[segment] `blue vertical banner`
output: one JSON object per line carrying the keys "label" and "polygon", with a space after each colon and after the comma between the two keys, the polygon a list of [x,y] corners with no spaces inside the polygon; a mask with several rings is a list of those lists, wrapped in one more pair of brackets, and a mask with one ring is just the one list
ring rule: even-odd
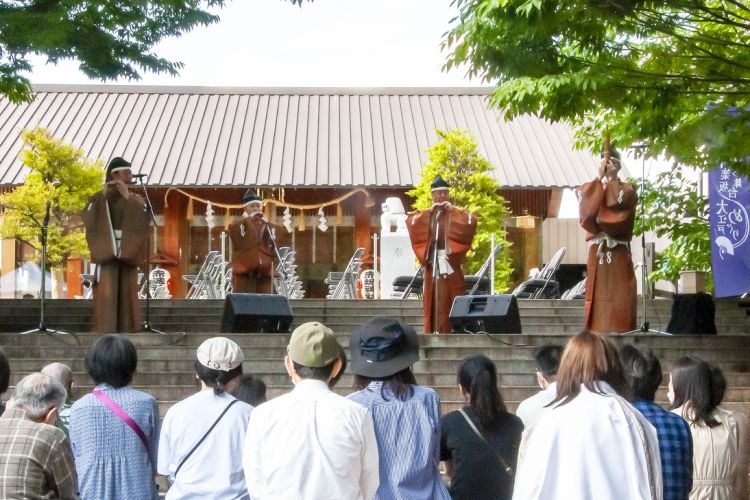
{"label": "blue vertical banner", "polygon": [[716,297],[727,297],[741,295],[750,291],[750,221],[747,216],[750,205],[750,182],[746,176],[739,176],[725,166],[721,166],[709,173],[709,216],[712,258],[712,266]]}

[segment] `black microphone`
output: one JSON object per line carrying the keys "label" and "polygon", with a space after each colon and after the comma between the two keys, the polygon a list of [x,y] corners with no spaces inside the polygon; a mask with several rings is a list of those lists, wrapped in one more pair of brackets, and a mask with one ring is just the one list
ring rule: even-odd
{"label": "black microphone", "polygon": [[132,178],[141,179],[139,178],[144,178],[148,177],[148,174],[142,173],[138,173],[140,174],[132,174]]}

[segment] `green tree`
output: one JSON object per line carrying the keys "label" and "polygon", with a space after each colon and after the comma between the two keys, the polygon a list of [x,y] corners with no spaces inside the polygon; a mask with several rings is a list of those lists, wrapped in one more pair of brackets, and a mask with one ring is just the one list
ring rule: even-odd
{"label": "green tree", "polygon": [[24,183],[13,191],[0,197],[0,202],[5,208],[0,235],[7,238],[19,238],[39,249],[39,236],[47,201],[52,203],[48,231],[47,262],[49,268],[59,267],[70,256],[88,257],[88,250],[79,215],[85,208],[88,201],[102,186],[104,177],[102,161],[93,161],[84,157],[83,150],[65,144],[53,138],[47,130],[39,128],[23,132],[24,148],[20,155],[22,162],[30,171]]}
{"label": "green tree", "polygon": [[[639,204],[634,232],[638,236],[650,230],[660,237],[667,237],[671,243],[657,256],[653,271],[648,277],[653,281],[661,279],[677,283],[681,270],[711,271],[711,255],[708,199],[701,194],[698,179],[677,168],[659,174],[654,182],[645,181],[639,189]],[[634,184],[639,185],[640,180],[630,179]],[[712,282],[709,275],[708,287],[712,288]]]}
{"label": "green tree", "polygon": [[620,146],[645,141],[650,145],[650,155],[666,154],[683,164],[711,170],[724,161],[739,173],[750,174],[750,4],[736,0],[679,0],[667,2],[649,2],[641,0],[453,0],[459,12],[443,43],[451,51],[445,66],[467,65],[470,74],[497,84],[490,103],[506,111],[506,118],[529,112],[556,121],[568,121],[576,127],[580,146],[602,151],[604,136],[609,135],[613,143]]}
{"label": "green tree", "polygon": [[220,17],[203,9],[221,7],[225,0],[192,0],[184,1],[162,0],[140,1],[84,0],[67,1],[29,0],[0,0],[0,94],[4,94],[13,102],[29,101],[31,97],[30,82],[20,74],[32,70],[27,55],[32,54],[44,55],[51,64],[67,59],[78,59],[81,71],[91,78],[103,80],[114,80],[119,78],[138,79],[143,71],[176,75],[183,64],[161,58],[152,52],[153,47],[166,38],[180,35],[198,26],[204,26],[218,21]]}
{"label": "green tree", "polygon": [[413,208],[419,210],[427,209],[433,204],[430,185],[436,175],[440,175],[452,186],[451,195],[453,202],[457,207],[468,210],[478,216],[478,226],[471,250],[467,256],[466,270],[470,273],[477,272],[489,254],[491,235],[495,234],[495,242],[503,245],[495,269],[495,288],[500,292],[508,289],[512,269],[510,260],[509,245],[503,224],[509,213],[505,201],[498,193],[500,186],[490,173],[493,169],[490,163],[476,151],[477,143],[467,130],[452,130],[448,131],[436,130],[439,140],[427,150],[429,160],[422,168],[421,181],[406,194],[415,198]]}

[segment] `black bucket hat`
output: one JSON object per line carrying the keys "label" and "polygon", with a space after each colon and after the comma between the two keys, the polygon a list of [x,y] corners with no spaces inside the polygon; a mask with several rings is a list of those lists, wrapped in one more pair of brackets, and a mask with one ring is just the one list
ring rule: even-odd
{"label": "black bucket hat", "polygon": [[395,374],[409,367],[419,360],[419,344],[416,332],[412,327],[393,318],[379,316],[369,320],[355,331],[350,338],[351,369],[355,374],[371,378],[385,378]]}

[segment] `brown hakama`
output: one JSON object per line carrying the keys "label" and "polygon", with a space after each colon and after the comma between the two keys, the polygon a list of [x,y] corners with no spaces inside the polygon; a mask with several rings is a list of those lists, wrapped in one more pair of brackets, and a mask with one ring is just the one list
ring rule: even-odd
{"label": "brown hakama", "polygon": [[[449,314],[455,297],[465,294],[464,274],[462,267],[472,243],[477,226],[477,218],[467,211],[454,208],[448,211],[434,212],[427,210],[415,212],[408,215],[406,223],[414,252],[424,269],[423,278],[424,332],[450,333],[452,329]],[[446,250],[448,263],[454,272],[447,274],[438,274],[437,279],[433,276],[434,245],[437,240],[437,250]],[[439,230],[436,239],[435,235],[436,226]],[[438,294],[435,301],[435,288]]]}

